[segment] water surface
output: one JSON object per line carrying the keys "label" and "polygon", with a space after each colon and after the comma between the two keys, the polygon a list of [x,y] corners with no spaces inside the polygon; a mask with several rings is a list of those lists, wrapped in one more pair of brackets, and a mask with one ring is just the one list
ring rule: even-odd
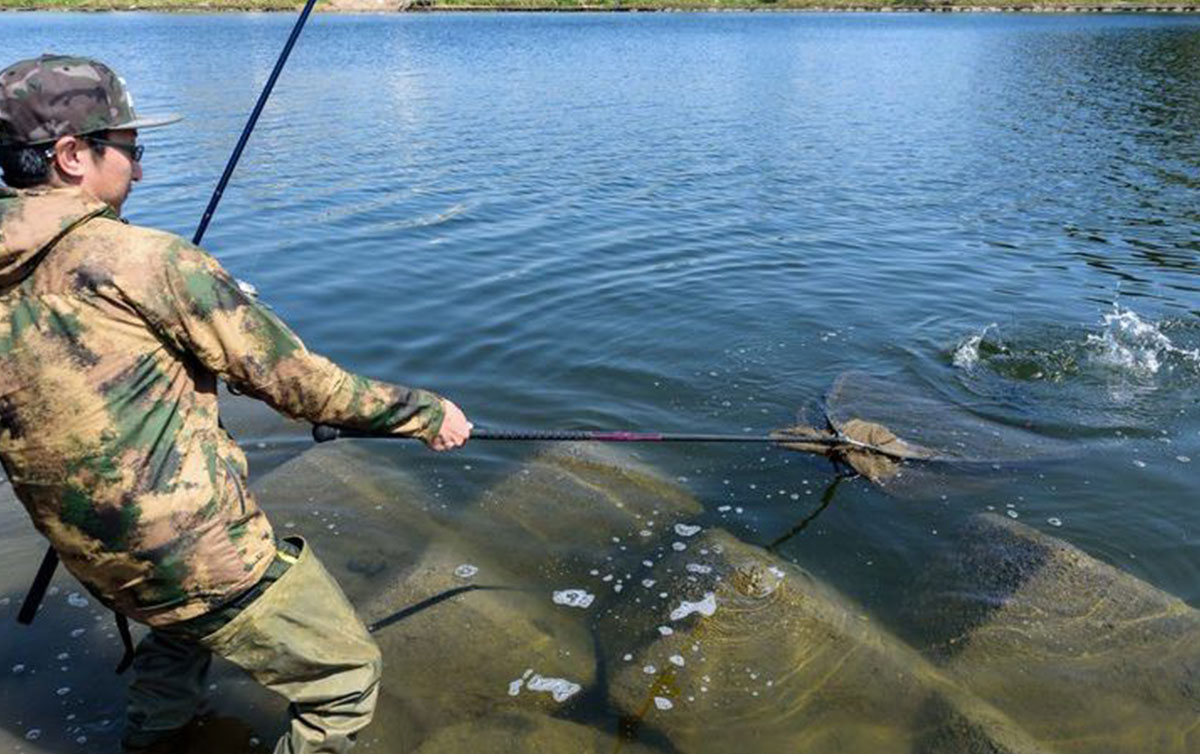
{"label": "water surface", "polygon": [[[288,320],[311,347],[362,373],[438,390],[456,400],[479,426],[762,432],[810,415],[839,374],[854,369],[889,381],[898,407],[933,399],[983,432],[1019,430],[1071,451],[1028,461],[990,486],[951,485],[901,501],[860,481],[841,484],[828,507],[779,551],[817,574],[919,648],[926,637],[911,614],[927,563],[958,544],[951,533],[971,515],[993,508],[1053,534],[1194,605],[1200,605],[1200,514],[1195,463],[1200,463],[1200,232],[1200,20],[1189,16],[721,14],[440,15],[312,18],[208,234],[205,245]],[[0,30],[8,60],[53,51],[94,55],[118,67],[144,111],[180,111],[183,124],[146,134],[145,177],[126,206],[129,219],[189,236],[293,19],[283,15],[4,14]],[[648,450],[642,454],[704,504],[703,523],[766,546],[814,511],[832,473],[824,460],[760,448],[695,446]],[[448,508],[463,507],[518,468],[529,449],[476,446],[447,458],[377,447],[379,468],[402,463]],[[77,746],[54,700],[5,700],[3,725],[17,736],[37,726],[54,752]],[[19,511],[9,508],[5,520],[5,592],[16,602],[40,545]],[[244,431],[258,475],[304,449],[302,430],[260,420]],[[28,635],[6,627],[6,665],[42,663],[57,673],[50,642],[17,651]],[[580,533],[581,553],[608,547]],[[592,721],[616,727],[597,707]]]}

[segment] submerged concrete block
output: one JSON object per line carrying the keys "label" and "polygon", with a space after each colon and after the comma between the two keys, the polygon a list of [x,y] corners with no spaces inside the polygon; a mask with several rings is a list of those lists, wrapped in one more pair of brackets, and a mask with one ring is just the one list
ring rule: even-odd
{"label": "submerged concrete block", "polygon": [[947,572],[936,574],[943,587],[925,613],[944,617],[940,627],[946,633],[936,652],[949,673],[1059,751],[1098,754],[1125,752],[1169,754],[1200,751],[1200,613],[1177,598],[1092,557],[1076,547],[1003,516],[985,513],[972,519],[962,540],[964,544]]}
{"label": "submerged concrete block", "polygon": [[801,569],[720,530],[708,530],[656,564],[647,577],[655,579],[653,598],[629,599],[614,605],[598,626],[612,703],[628,716],[629,724],[661,731],[680,752],[741,751],[991,753],[1030,754],[1045,751],[1002,713],[968,694],[909,647],[879,628],[863,613]]}
{"label": "submerged concrete block", "polygon": [[618,751],[628,754],[648,754],[653,750],[634,742],[618,742],[616,738],[594,728],[548,716],[520,713],[501,715],[445,728],[433,736],[417,750],[417,754],[511,754],[515,752],[533,752],[583,754],[611,754]]}
{"label": "submerged concrete block", "polygon": [[[351,442],[316,447],[266,476],[255,489],[281,535],[293,531],[303,533],[357,606],[365,622],[375,625],[385,667],[377,716],[370,737],[386,749],[409,751],[442,727],[502,711],[559,710],[594,683],[595,663],[592,642],[583,617],[553,604],[549,589],[534,589],[500,565],[507,544],[499,538],[468,540],[429,512],[426,490],[414,477]],[[510,694],[510,683],[524,680],[517,694]],[[534,674],[543,679],[529,689]]]}
{"label": "submerged concrete block", "polygon": [[704,507],[682,487],[623,450],[594,443],[556,444],[525,462],[519,470],[482,495],[469,516],[464,516],[458,529],[466,537],[476,541],[504,541],[504,562],[513,572],[563,579],[564,583],[581,582],[600,563],[632,557],[634,551],[658,540],[673,524],[701,513]]}
{"label": "submerged concrete block", "polygon": [[486,553],[448,535],[431,543],[413,569],[363,609],[376,626],[375,637],[384,654],[386,670],[382,684],[380,730],[386,734],[383,741],[401,751],[442,727],[497,714],[527,711],[556,712],[570,708],[594,686],[596,666],[592,640],[583,616],[553,604],[549,591],[525,587],[496,563],[495,553]]}
{"label": "submerged concrete block", "polygon": [[353,443],[343,442],[315,446],[270,472],[251,486],[261,506],[267,513],[279,537],[301,533],[357,606],[410,571],[427,545],[447,530],[427,512],[428,491],[417,478],[395,464],[381,463],[372,452]]}

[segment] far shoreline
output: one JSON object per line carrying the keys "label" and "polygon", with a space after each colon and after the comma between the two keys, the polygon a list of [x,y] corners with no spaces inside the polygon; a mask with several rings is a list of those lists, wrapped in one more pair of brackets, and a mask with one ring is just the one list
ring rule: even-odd
{"label": "far shoreline", "polygon": [[[1200,0],[1193,3],[1165,2],[1110,3],[1030,2],[963,3],[881,0],[874,2],[858,0],[842,3],[817,0],[661,0],[578,2],[571,0],[499,0],[492,2],[484,0],[318,0],[316,12],[340,14],[361,13],[369,14],[479,12],[532,13],[727,13],[731,12],[778,13],[945,13],[1108,14],[1154,13],[1193,14],[1200,12]],[[178,13],[297,12],[304,3],[285,0],[132,0],[123,3],[110,0],[0,0],[0,12],[149,12]]]}

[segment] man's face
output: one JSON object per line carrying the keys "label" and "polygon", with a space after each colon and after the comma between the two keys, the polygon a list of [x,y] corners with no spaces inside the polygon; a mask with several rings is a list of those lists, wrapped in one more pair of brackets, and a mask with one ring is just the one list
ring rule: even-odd
{"label": "man's face", "polygon": [[[75,177],[79,186],[111,207],[119,214],[122,206],[132,187],[132,183],[142,178],[141,164],[133,159],[132,150],[138,134],[135,130],[126,129],[109,131],[101,136],[109,145],[91,144],[85,137],[62,137],[56,147],[60,155],[59,164]],[[130,149],[125,149],[120,145],[129,145]]]}

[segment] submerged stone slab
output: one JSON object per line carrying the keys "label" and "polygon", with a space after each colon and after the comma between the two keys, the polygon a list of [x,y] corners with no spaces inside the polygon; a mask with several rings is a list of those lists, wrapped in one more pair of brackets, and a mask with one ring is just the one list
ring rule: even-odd
{"label": "submerged stone slab", "polygon": [[596,663],[586,617],[553,604],[549,591],[523,585],[496,563],[492,556],[448,536],[431,543],[416,566],[390,589],[382,593],[363,611],[376,625],[375,637],[383,652],[387,669],[382,685],[380,724],[388,745],[404,751],[442,727],[495,714],[535,710],[547,713],[569,709],[594,686]]}
{"label": "submerged stone slab", "polygon": [[417,750],[417,754],[511,754],[515,752],[534,752],[582,754],[611,754],[618,751],[628,754],[648,754],[653,750],[634,742],[618,742],[615,737],[593,728],[576,723],[543,715],[520,713],[501,715],[445,728],[433,736]]}
{"label": "submerged stone slab", "polygon": [[423,484],[397,464],[381,462],[373,452],[348,441],[315,446],[259,479],[252,487],[261,506],[267,513],[278,535],[303,534],[356,606],[402,577],[414,567],[426,545],[447,530],[427,512],[428,493]]}
{"label": "submerged stone slab", "polygon": [[684,488],[622,450],[594,443],[555,444],[523,464],[520,470],[484,493],[459,530],[474,540],[502,540],[505,546],[504,561],[514,572],[548,575],[562,579],[565,585],[585,577],[601,562],[631,558],[670,532],[675,523],[688,520],[703,511],[703,506]]}
{"label": "submerged stone slab", "polygon": [[654,566],[655,594],[615,604],[598,628],[608,671],[611,703],[627,715],[630,723],[663,732],[680,752],[742,751],[751,752],[914,752],[948,754],[967,752],[1030,754],[1044,750],[1003,714],[965,692],[912,649],[873,624],[869,618],[803,570],[718,529],[704,532]]}
{"label": "submerged stone slab", "polygon": [[[354,443],[332,443],[314,448],[266,476],[255,489],[280,533],[302,532],[346,590],[381,647],[385,668],[377,714],[370,734],[384,750],[410,751],[440,728],[500,712],[560,711],[576,701],[595,680],[594,654],[585,616],[553,604],[550,590],[522,580],[502,565],[508,543],[497,537],[466,539],[429,510],[427,490],[403,468]],[[509,689],[516,680],[523,681],[514,695]]]}
{"label": "submerged stone slab", "polygon": [[1173,754],[1200,750],[1200,613],[1177,598],[1092,557],[1075,547],[1001,515],[983,514],[970,521],[961,550],[948,573],[937,575],[944,586],[925,613],[946,617],[941,626],[947,636],[936,651],[949,673],[1057,750],[1082,754],[1125,752]]}

